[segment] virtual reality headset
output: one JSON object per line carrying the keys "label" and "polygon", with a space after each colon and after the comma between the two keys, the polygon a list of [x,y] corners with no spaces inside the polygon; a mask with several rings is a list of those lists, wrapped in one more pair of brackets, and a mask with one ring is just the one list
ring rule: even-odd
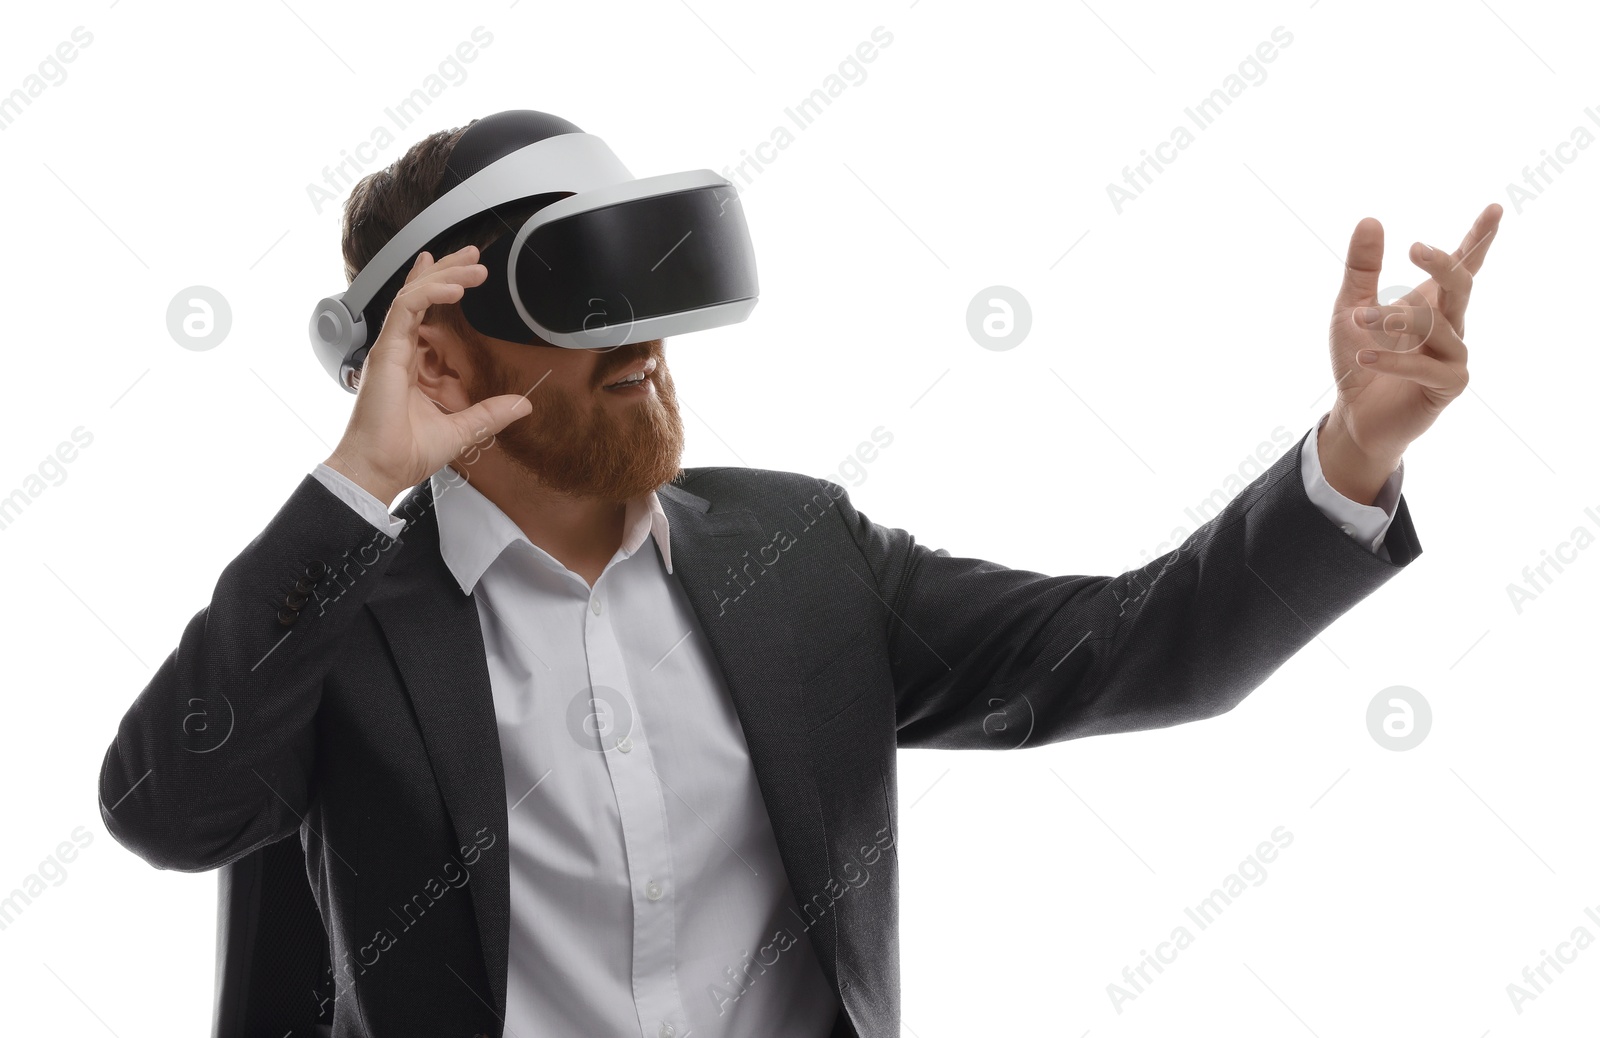
{"label": "virtual reality headset", "polygon": [[440,257],[436,247],[463,223],[487,213],[501,214],[521,202],[537,207],[531,216],[505,222],[504,233],[479,255],[490,274],[483,284],[465,289],[460,305],[467,322],[482,335],[521,343],[576,349],[608,348],[737,323],[747,318],[759,298],[754,252],[736,189],[709,168],[636,179],[601,139],[558,117],[534,111],[509,111],[478,119],[465,130],[449,158],[443,194],[402,228],[359,273],[345,291],[318,301],[308,327],[318,361],[341,386],[354,394],[359,373],[391,302],[421,251]]}

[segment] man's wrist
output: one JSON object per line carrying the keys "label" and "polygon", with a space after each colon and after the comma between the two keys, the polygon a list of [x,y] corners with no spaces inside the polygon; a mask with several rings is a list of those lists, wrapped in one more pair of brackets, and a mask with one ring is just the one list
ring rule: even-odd
{"label": "man's wrist", "polygon": [[1318,432],[1317,450],[1325,481],[1339,494],[1361,505],[1373,505],[1384,484],[1400,464],[1400,457],[1375,457],[1362,450],[1350,436],[1347,428],[1337,415],[1331,415]]}
{"label": "man's wrist", "polygon": [[383,503],[388,506],[403,488],[394,488],[386,481],[378,477],[368,468],[347,463],[345,455],[337,450],[322,463],[337,472]]}

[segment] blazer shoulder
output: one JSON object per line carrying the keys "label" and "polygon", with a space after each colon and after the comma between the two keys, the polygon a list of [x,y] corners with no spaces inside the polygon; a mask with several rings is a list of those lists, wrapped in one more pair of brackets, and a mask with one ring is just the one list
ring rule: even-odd
{"label": "blazer shoulder", "polygon": [[804,496],[814,493],[825,493],[830,481],[824,478],[790,471],[732,466],[686,468],[669,484],[707,501],[713,510],[753,508],[765,503],[770,504],[775,494],[787,497],[799,493]]}

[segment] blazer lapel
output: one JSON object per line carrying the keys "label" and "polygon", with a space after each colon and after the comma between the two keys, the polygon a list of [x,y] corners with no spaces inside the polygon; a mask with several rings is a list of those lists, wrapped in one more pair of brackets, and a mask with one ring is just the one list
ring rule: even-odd
{"label": "blazer lapel", "polygon": [[[459,845],[471,847],[480,828],[508,841],[504,775],[495,711],[476,601],[461,591],[441,556],[430,482],[425,479],[391,513],[409,519],[399,538],[403,546],[368,603],[385,635],[417,717],[423,740]],[[469,886],[495,1015],[504,1020],[509,940],[509,877],[506,852],[485,859],[490,868],[476,868]]]}
{"label": "blazer lapel", "polygon": [[[741,575],[746,555],[772,538],[749,509],[710,512],[708,501],[671,483],[657,491],[669,524],[674,576],[682,585],[710,649],[721,668],[744,733],[754,769],[795,900],[802,905],[823,891],[828,878],[825,826],[809,745],[796,654],[779,594],[745,596],[737,601],[725,601],[740,592],[733,576]],[[834,980],[837,933],[833,912],[825,912],[812,927],[812,943],[827,976]]]}
{"label": "blazer lapel", "polygon": [[[675,579],[680,581],[732,697],[794,897],[801,904],[822,891],[828,878],[823,815],[809,753],[795,650],[776,596],[760,595],[727,604],[742,553],[771,539],[750,510],[710,511],[708,501],[669,482],[657,492],[668,521]],[[503,761],[476,601],[461,593],[441,556],[430,482],[425,479],[392,511],[410,521],[399,537],[403,547],[368,603],[387,639],[422,730],[423,739],[459,844],[470,847],[481,828],[505,837],[507,825]],[[479,870],[469,885],[496,1017],[504,1018],[508,967],[509,881],[505,855],[496,855],[490,868]],[[827,975],[834,979],[837,931],[831,911],[813,925],[812,943]]]}

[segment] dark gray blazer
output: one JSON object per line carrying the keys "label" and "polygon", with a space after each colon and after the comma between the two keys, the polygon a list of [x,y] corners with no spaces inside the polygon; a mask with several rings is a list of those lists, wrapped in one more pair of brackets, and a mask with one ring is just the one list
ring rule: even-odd
{"label": "dark gray blazer", "polygon": [[[1306,497],[1297,445],[1174,551],[1122,576],[1052,576],[931,550],[902,529],[879,526],[857,511],[839,485],[799,474],[742,468],[690,468],[661,490],[676,571],[734,699],[789,880],[814,948],[843,1005],[835,1034],[899,1038],[895,748],[1008,749],[1190,722],[1227,712],[1317,634],[1421,553],[1403,496],[1387,536],[1388,563],[1352,541]],[[211,598],[121,721],[99,775],[102,820],[117,841],[160,869],[210,871],[298,831],[336,964],[335,1036],[500,1035],[507,985],[508,906],[506,794],[479,616],[443,564],[427,480],[393,509],[411,523],[390,540],[308,474],[263,531],[223,570]],[[403,930],[391,909],[426,891],[433,906]],[[471,875],[458,889],[439,882],[447,866]]]}

